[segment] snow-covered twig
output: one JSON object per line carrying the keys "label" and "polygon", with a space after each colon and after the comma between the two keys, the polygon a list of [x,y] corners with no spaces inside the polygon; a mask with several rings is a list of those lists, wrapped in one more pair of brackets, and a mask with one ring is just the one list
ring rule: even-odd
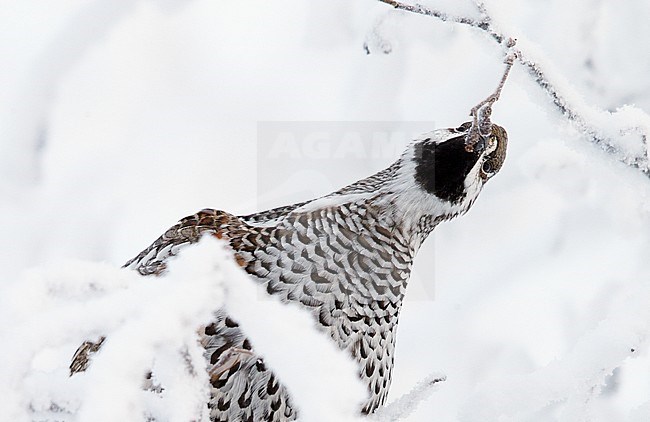
{"label": "snow-covered twig", "polygon": [[423,401],[428,398],[433,391],[441,382],[446,381],[446,376],[439,374],[431,374],[421,381],[410,391],[384,407],[380,408],[372,415],[372,419],[383,422],[390,422],[399,420],[406,417]]}
{"label": "snow-covered twig", "polygon": [[[13,364],[0,366],[0,397],[4,397],[0,421],[40,421],[89,420],[98,421],[141,420],[144,414],[154,417],[164,415],[166,420],[199,420],[208,410],[206,404],[209,394],[205,359],[197,338],[196,328],[210,321],[214,311],[223,304],[222,272],[220,263],[232,258],[215,238],[185,249],[180,257],[170,264],[169,274],[155,279],[142,277],[134,272],[96,263],[63,263],[50,268],[30,271],[0,297],[0,342],[4,348],[4,357]],[[96,338],[98,333],[106,334],[106,341],[86,372],[69,377],[68,366],[72,354],[82,338]],[[156,383],[165,387],[164,394],[142,390],[146,372],[153,369]]]}
{"label": "snow-covered twig", "polygon": [[[310,313],[271,297],[236,264],[221,242],[208,235],[196,244],[184,248],[177,258],[169,261],[169,271],[158,278],[142,277],[131,271],[93,263],[67,263],[60,267],[33,271],[0,298],[0,341],[10,365],[0,366],[0,395],[3,399],[0,421],[142,420],[146,419],[183,421],[208,419],[209,378],[197,328],[210,322],[214,311],[224,306],[246,331],[259,355],[289,390],[303,421],[360,421],[359,410],[368,390],[360,380],[356,364],[347,352],[340,350],[328,336],[318,331]],[[70,377],[67,366],[74,349],[82,338],[96,338],[97,333],[105,333],[106,340],[86,371]],[[232,349],[214,371],[221,371],[249,350]]]}
{"label": "snow-covered twig", "polygon": [[[482,18],[478,20],[466,17],[451,16],[444,12],[432,9],[419,4],[409,4],[394,0],[378,0],[390,5],[396,9],[436,18],[443,21],[467,25],[485,32],[495,41],[504,47],[506,55],[514,54],[536,83],[550,98],[555,107],[579,130],[592,142],[624,164],[639,170],[649,176],[647,139],[650,132],[650,116],[640,110],[626,107],[613,113],[595,109],[586,104],[567,82],[558,82],[558,72],[554,72],[556,81],[551,81],[548,72],[543,69],[539,61],[531,58],[531,51],[514,48],[513,37],[495,29],[492,18],[483,3],[477,0],[475,5]],[[636,134],[639,138],[632,154],[625,145],[626,141],[618,139],[630,134]],[[605,127],[602,121],[613,123],[614,130]],[[546,62],[544,66],[549,67]]]}

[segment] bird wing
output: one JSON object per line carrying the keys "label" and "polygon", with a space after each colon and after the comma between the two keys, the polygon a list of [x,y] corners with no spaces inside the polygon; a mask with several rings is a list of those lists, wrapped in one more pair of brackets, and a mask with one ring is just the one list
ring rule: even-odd
{"label": "bird wing", "polygon": [[204,209],[195,214],[184,218],[170,228],[147,248],[128,262],[122,267],[136,270],[142,275],[160,275],[166,268],[166,260],[170,257],[175,256],[183,246],[198,242],[204,233],[211,233],[218,237],[233,241],[247,231],[247,224],[239,218],[223,211],[211,209]]}
{"label": "bird wing", "polygon": [[266,225],[275,223],[289,214],[296,209],[305,205],[312,201],[306,201],[298,203],[290,205],[278,207],[253,214],[238,217],[246,223],[253,226],[260,225]]}

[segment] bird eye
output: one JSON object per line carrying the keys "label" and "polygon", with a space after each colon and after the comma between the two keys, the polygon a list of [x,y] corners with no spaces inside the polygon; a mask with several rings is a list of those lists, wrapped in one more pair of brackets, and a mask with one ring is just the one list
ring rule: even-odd
{"label": "bird eye", "polygon": [[492,164],[491,161],[485,161],[482,166],[482,170],[485,174],[489,175],[493,173],[494,169]]}

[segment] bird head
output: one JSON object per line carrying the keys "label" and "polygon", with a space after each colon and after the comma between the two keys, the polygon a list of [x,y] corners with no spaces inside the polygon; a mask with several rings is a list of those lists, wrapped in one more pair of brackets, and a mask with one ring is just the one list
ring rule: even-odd
{"label": "bird head", "polygon": [[500,126],[491,124],[488,135],[480,135],[478,140],[469,148],[467,141],[471,127],[468,121],[457,128],[441,129],[421,135],[410,144],[398,160],[389,167],[367,178],[358,181],[324,197],[302,204],[297,210],[304,211],[325,207],[330,207],[339,203],[370,200],[391,221],[399,220],[408,226],[417,226],[422,218],[433,217],[436,221],[447,220],[464,213],[470,208],[486,182],[500,170],[505,159],[507,144],[507,132]]}
{"label": "bird head", "polygon": [[[414,179],[418,198],[425,200],[419,204],[425,214],[441,215],[450,218],[466,212],[471,206],[487,181],[495,175],[501,168],[505,159],[507,144],[507,133],[503,127],[491,124],[489,134],[482,136],[472,148],[467,147],[467,138],[472,124],[468,121],[457,128],[441,129],[425,134],[411,144],[402,157],[402,163],[408,163],[403,169],[403,175]],[[417,195],[410,195],[412,200]]]}

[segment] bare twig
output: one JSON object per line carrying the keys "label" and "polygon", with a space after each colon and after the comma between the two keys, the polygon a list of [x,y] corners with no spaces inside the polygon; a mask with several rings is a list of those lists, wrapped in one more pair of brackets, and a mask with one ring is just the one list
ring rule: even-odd
{"label": "bare twig", "polygon": [[[484,140],[491,134],[491,123],[490,119],[492,110],[492,105],[499,99],[502,90],[516,57],[516,53],[511,53],[505,58],[506,67],[499,84],[494,92],[471,109],[470,114],[473,118],[472,125],[467,135],[465,148],[468,152],[472,152],[478,144],[481,151],[484,147]],[[511,45],[514,46],[514,40],[512,40]]]}
{"label": "bare twig", "polygon": [[[556,108],[581,131],[586,135],[588,139],[606,152],[615,156],[617,160],[629,166],[637,169],[649,176],[647,134],[641,127],[629,127],[620,131],[638,132],[644,151],[642,155],[630,158],[617,144],[612,138],[604,135],[593,125],[588,123],[587,119],[568,104],[567,100],[560,92],[548,79],[538,63],[530,59],[520,50],[514,48],[514,39],[494,29],[491,18],[481,0],[475,0],[476,7],[480,14],[480,20],[464,17],[451,16],[446,13],[417,4],[409,4],[394,0],[377,0],[390,5],[396,9],[427,16],[434,17],[443,21],[467,25],[485,32],[495,41],[503,46],[508,57],[513,54],[520,64],[524,66],[535,82],[551,99]],[[489,110],[481,108],[479,103],[479,108],[474,112],[473,116]],[[489,96],[485,105],[491,101]],[[646,120],[650,121],[650,115]],[[480,116],[475,117],[480,120]]]}

